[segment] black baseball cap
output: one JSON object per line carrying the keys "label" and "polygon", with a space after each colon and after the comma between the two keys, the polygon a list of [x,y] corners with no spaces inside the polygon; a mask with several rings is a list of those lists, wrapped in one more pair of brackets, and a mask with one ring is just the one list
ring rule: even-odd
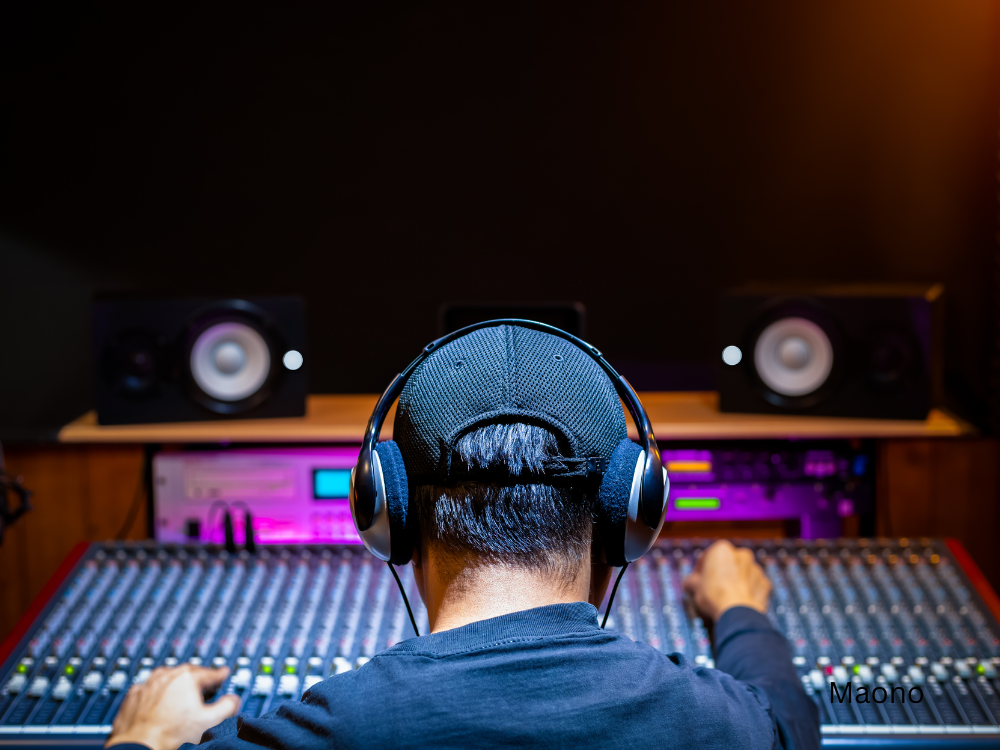
{"label": "black baseball cap", "polygon": [[[400,395],[393,428],[393,438],[399,446],[411,484],[446,484],[457,479],[452,460],[458,439],[471,430],[488,424],[521,422],[543,426],[557,435],[569,459],[597,459],[606,467],[616,446],[628,435],[622,404],[610,378],[593,358],[570,341],[545,332],[510,324],[504,324],[474,330],[431,353],[410,375]],[[570,461],[565,476],[577,475],[580,462]]]}

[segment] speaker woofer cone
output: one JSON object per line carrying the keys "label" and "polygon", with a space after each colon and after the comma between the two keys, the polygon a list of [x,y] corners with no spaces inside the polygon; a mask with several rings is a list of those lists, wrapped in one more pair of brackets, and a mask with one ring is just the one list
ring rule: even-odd
{"label": "speaker woofer cone", "polygon": [[785,317],[774,321],[761,331],[754,345],[754,364],[758,377],[765,386],[778,395],[793,399],[807,396],[819,390],[827,383],[834,366],[834,347],[824,329],[811,320],[801,317]]}
{"label": "speaker woofer cone", "polygon": [[219,414],[236,414],[251,409],[265,400],[279,376],[277,364],[281,360],[266,319],[254,314],[253,307],[237,301],[221,304],[214,309],[206,310],[195,316],[195,321],[188,330],[182,361],[187,371],[188,393],[197,403]]}

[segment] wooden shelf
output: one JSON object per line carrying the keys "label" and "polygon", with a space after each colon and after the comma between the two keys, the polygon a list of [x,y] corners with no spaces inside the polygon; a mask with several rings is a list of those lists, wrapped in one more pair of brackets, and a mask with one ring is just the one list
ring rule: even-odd
{"label": "wooden shelf", "polygon": [[[639,394],[653,422],[655,435],[662,440],[792,438],[908,438],[953,437],[976,434],[971,425],[941,410],[932,410],[926,421],[860,419],[775,415],[733,414],[718,412],[718,394],[712,392],[651,392]],[[219,420],[199,422],[104,426],[97,424],[95,412],[89,412],[59,430],[59,441],[69,443],[240,443],[303,442],[308,443],[359,442],[377,398],[374,394],[342,395],[309,395],[306,417],[250,420]],[[394,411],[388,417],[381,436],[390,438]]]}

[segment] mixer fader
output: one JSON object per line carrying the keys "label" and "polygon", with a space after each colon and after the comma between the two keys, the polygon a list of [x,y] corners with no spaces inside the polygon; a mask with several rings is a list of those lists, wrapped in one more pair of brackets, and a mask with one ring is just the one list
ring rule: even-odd
{"label": "mixer fader", "polygon": [[[216,548],[142,544],[92,545],[4,662],[0,675],[0,745],[33,746],[88,741],[101,746],[128,687],[146,680],[154,667],[185,662],[230,666],[231,674],[221,691],[239,695],[244,715],[257,716],[298,698],[316,682],[362,666],[377,653],[414,634],[390,570],[358,547],[268,547],[255,554],[229,554]],[[1000,744],[1000,628],[963,569],[965,554],[939,541],[921,540],[747,541],[775,585],[768,617],[788,638],[803,687],[819,705],[825,744],[863,747],[933,741]],[[681,652],[698,665],[714,666],[709,631],[684,598],[681,583],[707,542],[694,540],[665,541],[627,571],[612,610],[609,625],[664,652]],[[422,633],[428,624],[408,566],[400,571]]]}

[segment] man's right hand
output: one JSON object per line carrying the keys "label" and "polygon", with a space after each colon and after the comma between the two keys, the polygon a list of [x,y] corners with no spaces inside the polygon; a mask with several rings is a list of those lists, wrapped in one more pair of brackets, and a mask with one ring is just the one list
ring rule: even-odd
{"label": "man's right hand", "polygon": [[156,668],[144,684],[131,686],[113,724],[113,731],[104,747],[129,742],[143,744],[154,750],[174,750],[185,742],[198,743],[204,731],[239,712],[241,700],[235,695],[224,695],[212,703],[205,704],[202,692],[218,688],[230,672],[226,667],[213,669],[185,664],[174,668]]}
{"label": "man's right hand", "polygon": [[771,583],[749,549],[735,547],[725,539],[714,543],[698,558],[694,570],[683,582],[684,588],[693,598],[696,607],[703,616],[715,621],[727,610],[736,606],[747,606],[766,614],[771,587]]}

